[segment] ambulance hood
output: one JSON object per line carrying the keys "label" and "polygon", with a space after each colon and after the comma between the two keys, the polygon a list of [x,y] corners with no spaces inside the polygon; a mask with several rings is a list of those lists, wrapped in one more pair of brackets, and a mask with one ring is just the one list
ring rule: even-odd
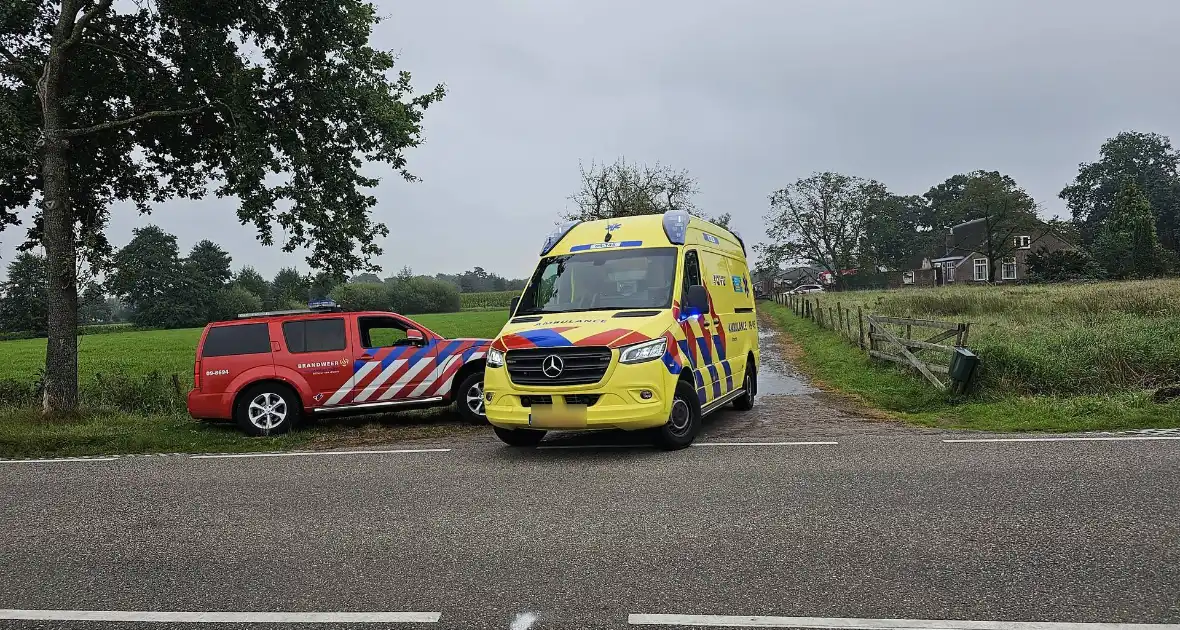
{"label": "ambulance hood", "polygon": [[616,311],[588,311],[519,316],[510,321],[493,343],[493,347],[502,350],[542,347],[587,346],[605,346],[617,348],[661,337],[675,323],[670,309],[629,309]]}

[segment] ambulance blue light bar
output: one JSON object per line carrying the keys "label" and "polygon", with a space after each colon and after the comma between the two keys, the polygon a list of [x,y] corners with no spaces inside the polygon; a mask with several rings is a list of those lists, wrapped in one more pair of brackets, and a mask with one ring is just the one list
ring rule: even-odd
{"label": "ambulance blue light bar", "polygon": [[561,225],[547,236],[541,251],[539,255],[545,256],[560,242],[563,237],[579,223],[578,221],[571,221]]}
{"label": "ambulance blue light bar", "polygon": [[681,210],[670,210],[665,213],[663,217],[663,229],[671,244],[678,245],[683,245],[686,241],[687,229],[690,219],[688,212]]}

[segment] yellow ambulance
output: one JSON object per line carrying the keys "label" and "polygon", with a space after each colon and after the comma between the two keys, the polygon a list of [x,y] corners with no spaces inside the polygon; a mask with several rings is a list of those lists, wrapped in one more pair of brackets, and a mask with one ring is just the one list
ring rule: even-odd
{"label": "yellow ambulance", "polygon": [[736,234],[680,210],[661,214],[564,224],[548,236],[541,251],[541,259],[521,297],[513,301],[510,319],[487,351],[484,385],[485,413],[500,440],[512,446],[537,446],[548,430],[651,429],[657,444],[670,450],[689,446],[699,432],[703,417],[731,402],[739,410],[751,410],[756,392],[759,355],[756,314],[744,243]]}

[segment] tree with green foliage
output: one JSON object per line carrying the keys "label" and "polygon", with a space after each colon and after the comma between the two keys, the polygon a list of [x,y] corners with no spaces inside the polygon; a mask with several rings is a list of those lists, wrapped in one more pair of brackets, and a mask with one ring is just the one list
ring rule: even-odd
{"label": "tree with green foliage", "polygon": [[1156,221],[1149,201],[1134,181],[1128,178],[1116,196],[1114,205],[1093,245],[1095,257],[1111,278],[1143,278],[1159,276],[1166,272],[1169,266],[1168,253],[1159,242],[1156,233]]}
{"label": "tree with green foliage", "polygon": [[284,309],[296,307],[305,307],[309,299],[308,295],[310,282],[306,276],[300,274],[295,268],[281,268],[271,283],[270,301],[266,303],[266,308],[279,309]]}
{"label": "tree with green foliage", "polygon": [[77,405],[77,254],[100,260],[111,250],[103,234],[111,204],[128,200],[142,212],[169,198],[196,198],[210,193],[239,200],[238,220],[254,228],[263,244],[272,245],[276,228],[284,235],[283,250],[308,249],[310,266],[337,277],[370,264],[389,229],[372,220],[372,163],[384,163],[409,180],[404,151],[419,144],[424,110],[444,96],[443,86],[414,96],[408,72],[394,72],[395,55],[368,46],[378,10],[365,0],[250,0],[216,4],[176,1],[150,3],[91,0],[11,0],[0,5],[0,227],[17,224],[27,208],[30,240],[44,245],[48,267],[48,337],[43,407],[46,413],[73,411]]}
{"label": "tree with green foliage", "polygon": [[1180,151],[1174,150],[1169,138],[1159,134],[1127,131],[1107,140],[1100,149],[1100,159],[1093,163],[1081,163],[1075,181],[1058,194],[1067,203],[1079,228],[1083,243],[1089,245],[1097,240],[1113,212],[1126,180],[1133,181],[1152,209],[1157,235],[1164,247],[1174,252],[1180,252]]}
{"label": "tree with green foliage", "polygon": [[219,291],[226,288],[232,277],[231,265],[232,259],[226,251],[208,239],[198,242],[190,251],[189,256],[182,261],[182,272],[187,280],[186,284],[190,292],[184,299],[193,306],[194,319],[191,326],[203,325],[208,322],[217,319],[215,297]]}
{"label": "tree with green foliage", "polygon": [[926,202],[924,211],[918,221],[919,228],[935,234],[944,234],[951,227],[975,218],[971,205],[964,202],[968,184],[971,178],[970,174],[955,174],[922,195]]}
{"label": "tree with green foliage", "polygon": [[244,289],[257,297],[264,305],[269,303],[269,297],[271,289],[270,285],[252,266],[245,266],[237,272],[234,276],[231,286],[240,287]]}
{"label": "tree with green foliage", "polygon": [[378,284],[382,282],[381,278],[375,273],[371,272],[366,272],[364,273],[358,274],[349,279],[348,282],[353,283],[366,283],[371,284],[378,283]]}
{"label": "tree with green foliage", "polygon": [[839,271],[856,267],[865,238],[868,213],[876,200],[888,194],[879,182],[832,172],[822,172],[802,179],[770,195],[770,210],[764,217],[767,227],[768,242],[757,245],[755,249],[768,266],[779,266],[783,263],[806,262],[830,271],[837,288],[842,288],[845,278]]}
{"label": "tree with green foliage", "polygon": [[[1036,204],[1032,197],[1011,177],[996,171],[979,170],[949,178],[941,187],[942,192],[934,196],[943,205],[937,212],[937,216],[955,220],[959,223],[978,220],[983,222],[981,253],[988,259],[989,269],[988,278],[998,278],[996,271],[1002,260],[1013,256],[1017,248],[1014,238],[1019,234],[1033,232],[1041,225],[1036,215]],[[946,226],[935,226],[935,235],[945,232]],[[927,193],[927,200],[931,199],[931,193]],[[932,208],[936,202],[931,201]]]}
{"label": "tree with green foliage", "polygon": [[865,211],[863,240],[859,249],[860,269],[882,267],[892,270],[908,270],[913,260],[930,246],[930,232],[919,233],[919,229],[928,206],[923,197],[898,195],[887,192],[870,196]]}
{"label": "tree with green foliage", "polygon": [[731,216],[727,213],[711,220],[694,205],[693,197],[699,192],[697,180],[685,170],[677,170],[657,162],[653,165],[626,162],[626,158],[620,158],[612,164],[602,166],[592,162],[588,168],[584,164],[580,165],[580,186],[578,191],[568,199],[575,204],[575,209],[563,215],[566,220],[588,221],[621,217],[664,213],[673,210],[682,210],[709,220],[728,230]]}
{"label": "tree with green foliage", "polygon": [[111,323],[114,318],[114,313],[106,295],[100,284],[92,280],[85,283],[79,302],[79,321],[83,324],[92,324]]}
{"label": "tree with green foliage", "polygon": [[176,237],[153,225],[134,229],[131,241],[114,255],[112,273],[108,281],[109,289],[132,309],[131,320],[138,326],[171,328],[191,325],[198,317],[195,306],[190,300],[193,290],[179,258]]}
{"label": "tree with green foliage", "polygon": [[29,332],[41,334],[45,332],[48,305],[46,299],[47,265],[44,256],[30,252],[23,252],[12,258],[7,267],[7,276],[4,282],[0,284],[0,330],[7,332]]}

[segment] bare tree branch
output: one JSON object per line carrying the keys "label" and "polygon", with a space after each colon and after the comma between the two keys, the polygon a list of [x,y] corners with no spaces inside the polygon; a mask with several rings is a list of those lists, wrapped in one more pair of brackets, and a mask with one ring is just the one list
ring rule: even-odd
{"label": "bare tree branch", "polygon": [[74,24],[70,37],[62,46],[62,50],[67,50],[76,45],[81,41],[85,30],[89,24],[97,14],[104,12],[111,7],[112,0],[99,0],[97,4],[83,14]]}
{"label": "bare tree branch", "polygon": [[107,122],[80,129],[67,129],[62,131],[62,137],[76,137],[104,131],[127,127],[146,120],[165,117],[182,117],[198,113],[211,107],[211,103],[192,108],[181,110],[163,110],[149,112],[125,119]]}
{"label": "bare tree branch", "polygon": [[144,66],[151,67],[146,61],[123,52],[95,42],[89,41],[82,41],[80,45],[93,48],[107,53],[115,57]]}
{"label": "bare tree branch", "polygon": [[25,63],[13,53],[3,46],[0,46],[0,55],[7,59],[10,65],[14,68],[26,74],[32,81],[34,86],[38,80],[40,75],[34,67]]}

